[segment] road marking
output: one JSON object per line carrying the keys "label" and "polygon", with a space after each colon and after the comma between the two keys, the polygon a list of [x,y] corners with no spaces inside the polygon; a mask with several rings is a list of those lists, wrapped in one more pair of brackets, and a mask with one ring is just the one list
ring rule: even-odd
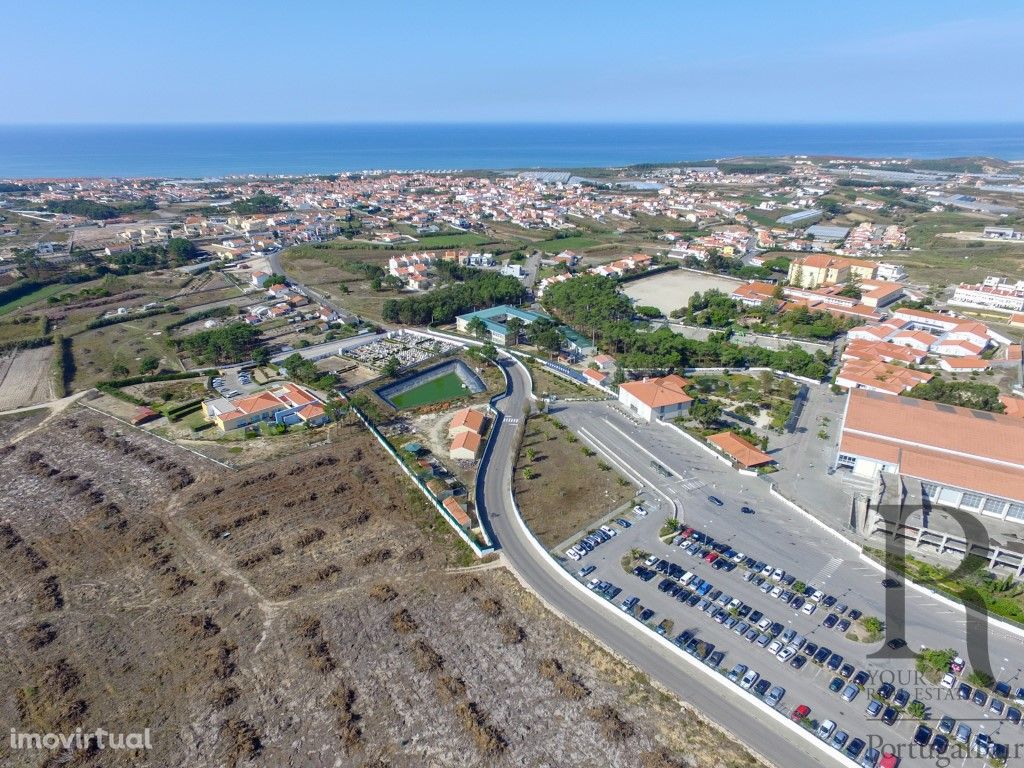
{"label": "road marking", "polygon": [[502,420],[506,423],[511,424],[518,424],[519,422],[519,418],[512,418],[506,417]]}
{"label": "road marking", "polygon": [[585,428],[580,428],[580,435],[587,440],[615,465],[628,477],[642,487],[646,487],[647,483],[630,469],[625,463],[621,461],[602,443]]}
{"label": "road marking", "polygon": [[822,567],[820,571],[813,577],[809,583],[816,585],[833,575],[838,568],[842,565],[844,559],[832,557],[826,565]]}

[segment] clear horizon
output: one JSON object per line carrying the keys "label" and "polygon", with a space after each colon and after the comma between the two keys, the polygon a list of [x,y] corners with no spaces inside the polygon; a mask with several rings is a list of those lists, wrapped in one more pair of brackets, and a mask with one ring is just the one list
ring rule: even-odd
{"label": "clear horizon", "polygon": [[798,0],[659,6],[625,13],[621,4],[597,0],[581,8],[524,0],[513,7],[445,0],[427,5],[334,3],[316,0],[286,11],[268,0],[252,0],[241,13],[233,7],[189,0],[168,4],[108,0],[100,19],[90,4],[21,4],[5,12],[6,87],[2,125],[139,124],[198,124],[449,123],[620,123],[626,114],[630,124],[726,123],[813,124],[902,123],[999,122],[1024,121],[1024,58],[1018,54],[1024,31],[1024,6],[1009,0],[989,0],[981,8],[947,0],[864,0],[853,12],[839,6],[810,10]]}

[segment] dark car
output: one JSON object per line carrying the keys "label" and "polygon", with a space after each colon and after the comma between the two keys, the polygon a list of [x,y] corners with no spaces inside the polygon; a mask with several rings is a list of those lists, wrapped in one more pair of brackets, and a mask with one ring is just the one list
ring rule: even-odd
{"label": "dark car", "polygon": [[682,647],[686,645],[690,640],[694,638],[695,634],[692,630],[685,630],[676,637],[673,642],[678,646]]}
{"label": "dark car", "polygon": [[708,501],[715,505],[720,507],[723,506],[723,501],[715,496],[708,496]]}
{"label": "dark car", "polygon": [[881,716],[882,722],[889,726],[893,726],[898,718],[898,710],[893,707],[886,707]]}
{"label": "dark car", "polygon": [[638,617],[641,623],[644,623],[648,621],[655,615],[655,611],[649,608],[645,608]]}
{"label": "dark car", "polygon": [[763,697],[766,692],[771,688],[772,684],[769,680],[762,678],[758,682],[754,687],[754,691],[758,697]]}
{"label": "dark car", "polygon": [[813,661],[818,664],[824,664],[831,655],[832,654],[831,650],[826,647],[822,647],[813,655]]}
{"label": "dark car", "polygon": [[839,676],[848,679],[852,676],[855,670],[854,666],[848,663],[842,665],[838,671]]}
{"label": "dark car", "polygon": [[947,751],[949,742],[947,737],[940,734],[936,734],[932,742],[932,749],[935,754],[942,755]]}
{"label": "dark car", "polygon": [[850,620],[853,621],[860,619],[863,614],[858,610],[854,609],[849,611],[847,615]]}
{"label": "dark car", "polygon": [[809,657],[813,657],[817,652],[819,648],[817,644],[809,642],[804,647],[801,651]]}
{"label": "dark car", "polygon": [[850,627],[852,623],[848,620],[844,619],[838,622],[836,627],[837,631],[845,633]]}
{"label": "dark car", "polygon": [[894,638],[887,643],[887,647],[893,650],[898,650],[906,646],[907,644],[905,640],[901,638]]}
{"label": "dark car", "polygon": [[826,616],[823,622],[823,627],[831,629],[838,623],[839,619],[835,614],[831,613]]}
{"label": "dark car", "polygon": [[826,607],[830,608],[836,604],[837,600],[834,596],[829,595],[823,598],[822,602]]}
{"label": "dark car", "polygon": [[1008,756],[1008,748],[1006,745],[999,743],[992,743],[988,751],[989,756],[998,763],[1007,761]]}
{"label": "dark car", "polygon": [[755,510],[748,506],[742,506],[740,511],[744,514],[754,514]]}
{"label": "dark car", "polygon": [[970,699],[972,692],[971,686],[965,683],[961,683],[957,690],[957,694],[958,698],[962,700],[966,700]]}
{"label": "dark car", "polygon": [[803,606],[805,604],[805,600],[800,596],[796,596],[790,603],[790,607],[794,610],[800,610]]}
{"label": "dark car", "polygon": [[705,662],[705,664],[713,669],[719,667],[724,659],[725,653],[721,651],[716,651],[709,655]]}
{"label": "dark car", "polygon": [[975,689],[974,693],[971,700],[975,705],[980,706],[985,706],[987,699],[987,695],[983,690],[979,689]]}
{"label": "dark car", "polygon": [[1009,683],[1001,681],[995,684],[994,690],[995,694],[1004,698],[1010,698],[1011,688]]}
{"label": "dark car", "polygon": [[877,693],[882,700],[887,701],[895,694],[895,686],[891,683],[885,682],[878,688]]}
{"label": "dark car", "polygon": [[827,667],[834,672],[837,671],[843,662],[843,656],[837,653],[832,653],[827,663]]}
{"label": "dark car", "polygon": [[807,662],[807,657],[801,654],[797,654],[799,655],[794,656],[789,663],[791,667],[797,670],[802,669]]}
{"label": "dark car", "polygon": [[897,692],[893,700],[894,705],[901,708],[905,708],[909,704],[910,698],[910,693],[905,689],[900,688]]}
{"label": "dark car", "polygon": [[839,677],[834,677],[829,684],[829,690],[833,693],[837,693],[842,690],[845,684],[844,680]]}
{"label": "dark car", "polygon": [[884,588],[889,589],[896,588],[900,586],[900,582],[893,578],[886,578],[882,580],[881,584]]}
{"label": "dark car", "polygon": [[743,604],[737,610],[736,614],[738,618],[744,619],[751,614],[751,608],[749,605]]}
{"label": "dark car", "polygon": [[844,750],[846,755],[850,758],[854,760],[860,755],[866,745],[862,739],[858,738],[855,738],[849,742]]}
{"label": "dark car", "polygon": [[1011,706],[1007,708],[1005,718],[1010,723],[1016,725],[1020,723],[1021,719],[1021,711],[1015,707]]}
{"label": "dark car", "polygon": [[870,676],[868,672],[861,670],[854,676],[852,682],[856,685],[863,687],[869,682]]}
{"label": "dark car", "polygon": [[769,631],[770,635],[776,636],[780,634],[785,628],[781,623],[775,622],[770,626]]}
{"label": "dark car", "polygon": [[914,734],[913,739],[914,744],[923,747],[928,745],[932,736],[932,730],[923,724],[918,726]]}

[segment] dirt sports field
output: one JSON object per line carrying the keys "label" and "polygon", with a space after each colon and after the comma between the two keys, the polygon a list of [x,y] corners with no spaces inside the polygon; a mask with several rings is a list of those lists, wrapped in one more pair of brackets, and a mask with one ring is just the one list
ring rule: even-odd
{"label": "dirt sports field", "polygon": [[687,306],[689,299],[693,294],[713,289],[729,294],[744,281],[718,276],[679,269],[661,273],[655,276],[630,282],[622,290],[640,306],[655,306],[667,316],[672,310]]}
{"label": "dirt sports field", "polygon": [[50,383],[50,368],[53,351],[52,345],[6,353],[0,356],[0,411],[8,410],[44,402],[52,398]]}
{"label": "dirt sports field", "polygon": [[116,733],[151,728],[153,751],[46,754],[11,750],[7,739],[0,740],[0,765],[21,768],[152,766],[271,768],[596,765],[650,768],[758,765],[748,753],[650,686],[645,677],[605,653],[547,611],[500,566],[463,571],[464,550],[367,432],[356,424],[338,424],[332,444],[240,472],[228,471],[92,411],[73,408],[0,448],[0,613],[3,617],[0,721],[24,731],[65,733],[102,727]]}

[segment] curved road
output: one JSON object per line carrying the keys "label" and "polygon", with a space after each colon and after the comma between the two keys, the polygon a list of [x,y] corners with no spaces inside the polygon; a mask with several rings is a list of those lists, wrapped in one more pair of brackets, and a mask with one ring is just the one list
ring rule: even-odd
{"label": "curved road", "polygon": [[533,543],[530,534],[514,509],[511,488],[516,441],[525,406],[530,400],[531,384],[524,366],[504,358],[500,363],[508,376],[509,386],[505,395],[494,404],[500,414],[494,424],[494,442],[485,465],[481,466],[483,498],[476,501],[482,524],[487,526],[509,565],[547,606],[594,637],[605,646],[647,673],[653,680],[693,706],[734,735],[742,734],[741,741],[772,763],[789,768],[816,768],[822,765],[844,765],[840,761],[768,720],[757,717],[747,695],[735,687],[711,682],[704,674],[690,670],[686,661],[651,638],[650,633],[625,617],[608,610],[601,599],[567,584],[565,572]]}

